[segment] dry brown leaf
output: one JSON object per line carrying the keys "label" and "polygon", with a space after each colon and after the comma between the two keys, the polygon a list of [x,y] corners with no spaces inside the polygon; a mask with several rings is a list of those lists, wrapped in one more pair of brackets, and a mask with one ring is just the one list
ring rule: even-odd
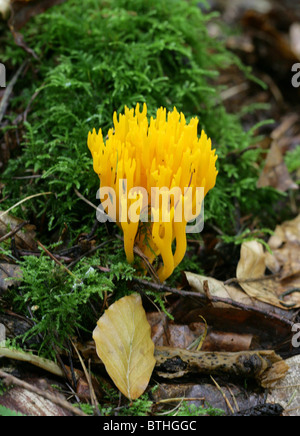
{"label": "dry brown leaf", "polygon": [[166,315],[159,312],[154,312],[150,313],[147,313],[147,318],[151,326],[152,338],[155,346],[168,346],[176,348],[180,348],[194,351],[199,343],[200,339],[204,339],[201,349],[203,351],[229,351],[233,352],[251,349],[251,348],[255,342],[254,334],[245,334],[225,331],[225,332],[216,330],[209,328],[205,337],[206,328],[205,324],[199,315],[199,322],[193,322],[189,324],[178,324],[173,321],[167,322]]}
{"label": "dry brown leaf", "polygon": [[291,25],[289,35],[290,33],[290,39],[291,47],[295,54],[300,58],[300,23],[298,22],[296,22]]}
{"label": "dry brown leaf", "polygon": [[[246,242],[242,245],[240,260],[237,267],[237,277],[240,281],[240,285],[248,295],[259,300],[284,309],[296,308],[300,307],[300,292],[292,292],[284,297],[284,293],[300,288],[300,215],[296,218],[277,226],[275,231],[268,242],[273,253],[266,252],[262,244],[256,241]],[[264,275],[267,268],[278,276],[271,278]],[[259,280],[259,279],[265,276],[265,279]]]}
{"label": "dry brown leaf", "polygon": [[[224,283],[218,280],[213,278],[200,275],[186,271],[185,274],[187,280],[192,289],[204,295],[205,295],[204,288],[205,287],[204,283],[207,282],[209,290],[210,295],[216,297],[228,299],[246,305],[253,305],[253,302],[250,297],[236,287],[228,285],[224,285]],[[229,307],[226,304],[217,302],[218,303],[212,302],[212,305],[216,307]]]}
{"label": "dry brown leaf", "polygon": [[290,189],[299,189],[298,185],[294,183],[289,174],[286,164],[285,164],[283,155],[276,141],[273,141],[267,157],[265,166],[261,174],[257,184],[258,188],[270,186],[280,191],[285,192]]}
{"label": "dry brown leaf", "polygon": [[0,262],[0,294],[8,290],[9,287],[16,283],[17,283],[16,279],[21,279],[22,275],[22,273],[21,268],[17,265],[6,263],[4,263]]}
{"label": "dry brown leaf", "polygon": [[156,362],[154,355],[154,344],[151,339],[151,329],[146,317],[146,314],[143,308],[141,298],[139,294],[134,294],[122,298],[110,306],[99,320],[93,334],[93,338],[96,344],[96,350],[99,357],[103,362],[109,375],[117,387],[125,396],[131,400],[138,398],[145,390],[148,384]]}
{"label": "dry brown leaf", "polygon": [[[275,280],[267,277],[263,280],[266,269],[266,256],[263,245],[257,241],[248,241],[242,244],[240,258],[237,268],[236,274],[237,278],[240,282],[240,285],[247,294],[251,297],[272,305],[283,308],[282,302],[279,299],[276,294],[276,287]],[[249,281],[257,279],[257,281]]]}
{"label": "dry brown leaf", "polygon": [[285,360],[289,367],[288,371],[284,378],[277,383],[275,388],[270,391],[267,398],[267,402],[273,403],[278,403],[282,405],[285,409],[283,415],[286,416],[300,416],[300,356],[297,355]]}
{"label": "dry brown leaf", "polygon": [[300,214],[295,219],[285,222],[280,225],[276,226],[274,233],[270,238],[268,242],[269,245],[272,250],[279,248],[282,244],[287,242],[296,243],[300,245]]}
{"label": "dry brown leaf", "polygon": [[[272,255],[268,253],[266,255],[266,266],[274,273],[281,273],[277,281],[277,288],[278,295],[282,294],[287,291],[300,288],[300,216],[299,214],[294,220],[287,221],[276,227],[274,234],[270,239],[268,243],[272,251]],[[300,292],[295,292],[285,297],[288,304],[296,304],[292,307],[300,307]]]}
{"label": "dry brown leaf", "polygon": [[[34,251],[38,247],[35,239],[36,234],[35,231],[35,226],[29,224],[25,224],[21,230],[20,230],[14,235],[17,248],[25,249]],[[17,217],[4,213],[0,209],[0,238],[4,236],[10,232],[10,231],[15,229],[25,221]]]}

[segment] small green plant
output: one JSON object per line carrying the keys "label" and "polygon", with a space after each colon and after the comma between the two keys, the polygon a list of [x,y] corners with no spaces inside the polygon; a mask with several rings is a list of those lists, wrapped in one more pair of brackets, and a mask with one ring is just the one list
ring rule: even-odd
{"label": "small green plant", "polygon": [[194,404],[195,403],[189,404],[188,404],[184,401],[183,401],[176,412],[171,413],[171,416],[221,416],[225,414],[225,411],[221,409],[211,407],[210,405],[206,405],[205,407],[199,407]]}
{"label": "small green plant", "polygon": [[287,166],[290,173],[292,173],[295,171],[299,171],[300,165],[300,145],[298,145],[294,150],[290,151],[287,152],[285,156],[285,162]]}
{"label": "small green plant", "polygon": [[0,416],[11,417],[22,417],[27,416],[21,413],[7,408],[1,405],[0,406]]}
{"label": "small green plant", "polygon": [[251,230],[247,228],[247,229],[234,236],[229,236],[225,235],[221,237],[224,242],[228,244],[232,243],[235,245],[241,245],[246,242],[256,240],[256,241],[261,243],[266,249],[268,251],[271,253],[271,250],[269,246],[263,238],[274,234],[274,232],[269,229],[264,229],[264,228],[257,230]]}
{"label": "small green plant", "polygon": [[121,409],[119,413],[120,416],[147,416],[151,414],[151,410],[153,405],[153,401],[150,400],[147,392],[146,394],[144,394],[139,398],[135,400],[130,404],[128,408]]}
{"label": "small green plant", "polygon": [[105,292],[110,293],[114,290],[113,280],[104,275],[100,275],[92,265],[97,263],[97,259],[91,257],[88,262],[84,261],[78,263],[70,275],[52,260],[43,254],[39,257],[27,256],[21,264],[22,272],[22,282],[19,288],[19,294],[14,299],[15,308],[23,312],[29,311],[34,326],[24,335],[23,340],[33,336],[40,337],[39,352],[43,354],[53,353],[51,357],[55,357],[54,348],[63,346],[66,340],[73,336],[77,328],[85,330],[94,328],[95,318],[99,315],[93,305],[98,308]]}

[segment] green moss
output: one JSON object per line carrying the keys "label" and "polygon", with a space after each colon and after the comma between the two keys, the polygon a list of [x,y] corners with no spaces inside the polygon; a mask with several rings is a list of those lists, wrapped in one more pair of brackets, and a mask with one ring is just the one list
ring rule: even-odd
{"label": "green moss", "polygon": [[[204,128],[211,138],[219,156],[218,164],[220,171],[216,188],[208,195],[205,206],[207,219],[212,220],[225,232],[231,232],[235,206],[232,199],[237,200],[243,213],[261,214],[261,203],[267,199],[270,205],[277,196],[267,190],[256,190],[256,183],[258,174],[257,153],[249,152],[234,160],[228,157],[230,152],[247,148],[253,141],[252,134],[244,131],[237,115],[227,114],[220,100],[220,91],[214,81],[220,69],[239,61],[230,53],[226,51],[223,43],[210,37],[207,30],[207,22],[216,16],[199,7],[199,1],[163,0],[128,0],[85,1],[84,8],[79,0],[71,0],[32,19],[23,31],[26,42],[39,56],[39,62],[31,58],[26,76],[18,82],[11,105],[13,111],[21,106],[25,110],[30,101],[30,108],[25,126],[25,136],[20,154],[10,161],[4,174],[5,192],[9,197],[4,206],[8,206],[20,199],[37,192],[52,191],[54,196],[32,200],[26,207],[26,216],[33,219],[43,216],[46,220],[49,230],[60,229],[67,225],[73,237],[86,224],[90,224],[96,215],[74,193],[75,187],[92,202],[96,203],[97,177],[92,170],[92,160],[86,144],[88,130],[101,127],[105,133],[112,124],[112,115],[115,110],[121,111],[125,105],[132,107],[138,102],[146,102],[152,116],[161,105],[171,109],[174,105],[189,118],[196,115],[200,118],[199,128]],[[11,39],[5,46],[3,58],[5,63],[20,63],[27,56]],[[10,180],[12,176],[21,176],[35,174],[42,176],[25,185],[23,181]]]}

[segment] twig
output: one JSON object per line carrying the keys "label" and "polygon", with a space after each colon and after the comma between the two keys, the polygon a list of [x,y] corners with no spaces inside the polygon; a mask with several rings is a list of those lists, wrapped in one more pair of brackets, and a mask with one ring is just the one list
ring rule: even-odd
{"label": "twig", "polygon": [[[157,283],[159,287],[160,282],[161,283],[157,275],[155,270],[149,261],[147,257],[143,253],[136,245],[133,249],[134,253],[138,255],[141,258],[145,265],[149,273]],[[116,233],[116,238],[117,238],[124,242],[124,238],[121,236],[117,234]]]}
{"label": "twig", "polygon": [[280,322],[284,322],[288,326],[292,327],[294,323],[291,321],[267,310],[262,309],[258,307],[245,305],[245,304],[229,299],[216,296],[212,296],[208,299],[206,295],[204,295],[199,292],[190,291],[182,290],[171,288],[162,284],[155,283],[134,277],[133,276],[132,280],[142,284],[156,290],[161,292],[165,292],[175,294],[184,297],[195,297],[213,303],[222,303],[250,312],[258,313],[263,315],[270,319],[272,319]]}
{"label": "twig", "polygon": [[14,205],[12,206],[8,209],[0,214],[0,219],[5,215],[18,206],[27,201],[33,198],[38,197],[44,195],[49,195],[53,193],[51,192],[42,192],[44,193],[35,194],[25,198],[20,201]]}
{"label": "twig", "polygon": [[43,84],[44,86],[44,82],[41,87],[36,91],[35,92],[32,96],[29,102],[23,115],[24,124],[27,120],[28,113],[32,103],[41,91],[42,89]]}
{"label": "twig", "polygon": [[13,90],[13,88],[26,65],[27,63],[27,59],[19,68],[9,83],[6,89],[3,97],[0,103],[0,124],[2,120],[6,110],[10,96]]}
{"label": "twig", "polygon": [[82,358],[77,348],[73,342],[74,341],[70,340],[71,343],[74,348],[82,366],[85,376],[89,386],[91,400],[93,405],[95,408],[95,410],[99,412],[99,406],[95,392],[93,387],[92,382],[90,375],[87,370]]}
{"label": "twig", "polygon": [[237,402],[236,398],[233,392],[230,387],[230,386],[227,385],[227,389],[228,389],[231,395],[235,406],[238,413],[240,410],[240,409]]}
{"label": "twig", "polygon": [[202,315],[199,315],[202,320],[204,321],[205,325],[205,330],[196,349],[196,351],[200,351],[205,340],[207,335],[208,328],[207,323],[205,319]]}
{"label": "twig", "polygon": [[218,383],[216,381],[211,375],[210,377],[216,386],[217,388],[221,393],[224,399],[232,414],[234,414],[234,411],[229,401],[226,396],[226,395],[222,390]]}
{"label": "twig", "polygon": [[37,243],[48,256],[56,263],[62,268],[70,275],[74,278],[79,282],[81,283],[81,280],[72,272],[56,258],[46,247],[44,247],[42,243],[39,242],[41,241],[37,241]]}
{"label": "twig", "polygon": [[12,177],[12,180],[28,180],[40,178],[43,176],[41,175],[39,175],[35,174],[37,175],[25,176]]}
{"label": "twig", "polygon": [[100,209],[95,205],[84,197],[75,187],[74,190],[74,191],[78,197],[88,204],[90,206],[96,210],[99,211],[101,211],[101,209]]}
{"label": "twig", "polygon": [[267,280],[271,280],[279,276],[281,272],[277,272],[267,276],[261,276],[263,277],[245,279],[231,278],[224,282],[224,285],[228,285],[232,283],[249,283],[263,281]]}
{"label": "twig", "polygon": [[169,398],[160,400],[154,403],[157,404],[155,405],[165,403],[174,402],[181,401],[179,402],[188,401],[205,401],[205,397],[197,397],[199,398],[193,397],[190,398],[186,397],[177,397],[173,398]]}
{"label": "twig", "polygon": [[10,238],[20,231],[28,222],[25,221],[21,223],[8,233],[0,238],[0,243],[1,243]]}
{"label": "twig", "polygon": [[71,268],[76,264],[82,259],[85,257],[90,255],[97,251],[100,248],[113,241],[113,239],[108,239],[110,240],[105,241],[88,251],[82,255],[80,256],[69,264],[68,267]]}
{"label": "twig", "polygon": [[20,387],[24,389],[32,392],[36,394],[69,411],[79,416],[87,416],[83,411],[78,408],[76,408],[66,401],[46,391],[44,391],[21,380],[1,370],[0,371],[0,378],[4,379],[9,383]]}

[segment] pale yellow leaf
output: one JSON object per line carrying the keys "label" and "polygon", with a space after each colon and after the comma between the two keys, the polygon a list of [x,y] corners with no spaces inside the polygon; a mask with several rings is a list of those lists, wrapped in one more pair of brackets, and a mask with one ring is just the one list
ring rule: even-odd
{"label": "pale yellow leaf", "polygon": [[139,294],[134,294],[122,298],[110,306],[99,320],[93,334],[93,338],[96,344],[96,350],[99,357],[104,364],[107,372],[117,387],[125,396],[131,400],[138,398],[144,392],[147,387],[156,362],[154,355],[154,344],[151,338],[151,329],[146,317],[146,314],[143,308],[141,298]]}

